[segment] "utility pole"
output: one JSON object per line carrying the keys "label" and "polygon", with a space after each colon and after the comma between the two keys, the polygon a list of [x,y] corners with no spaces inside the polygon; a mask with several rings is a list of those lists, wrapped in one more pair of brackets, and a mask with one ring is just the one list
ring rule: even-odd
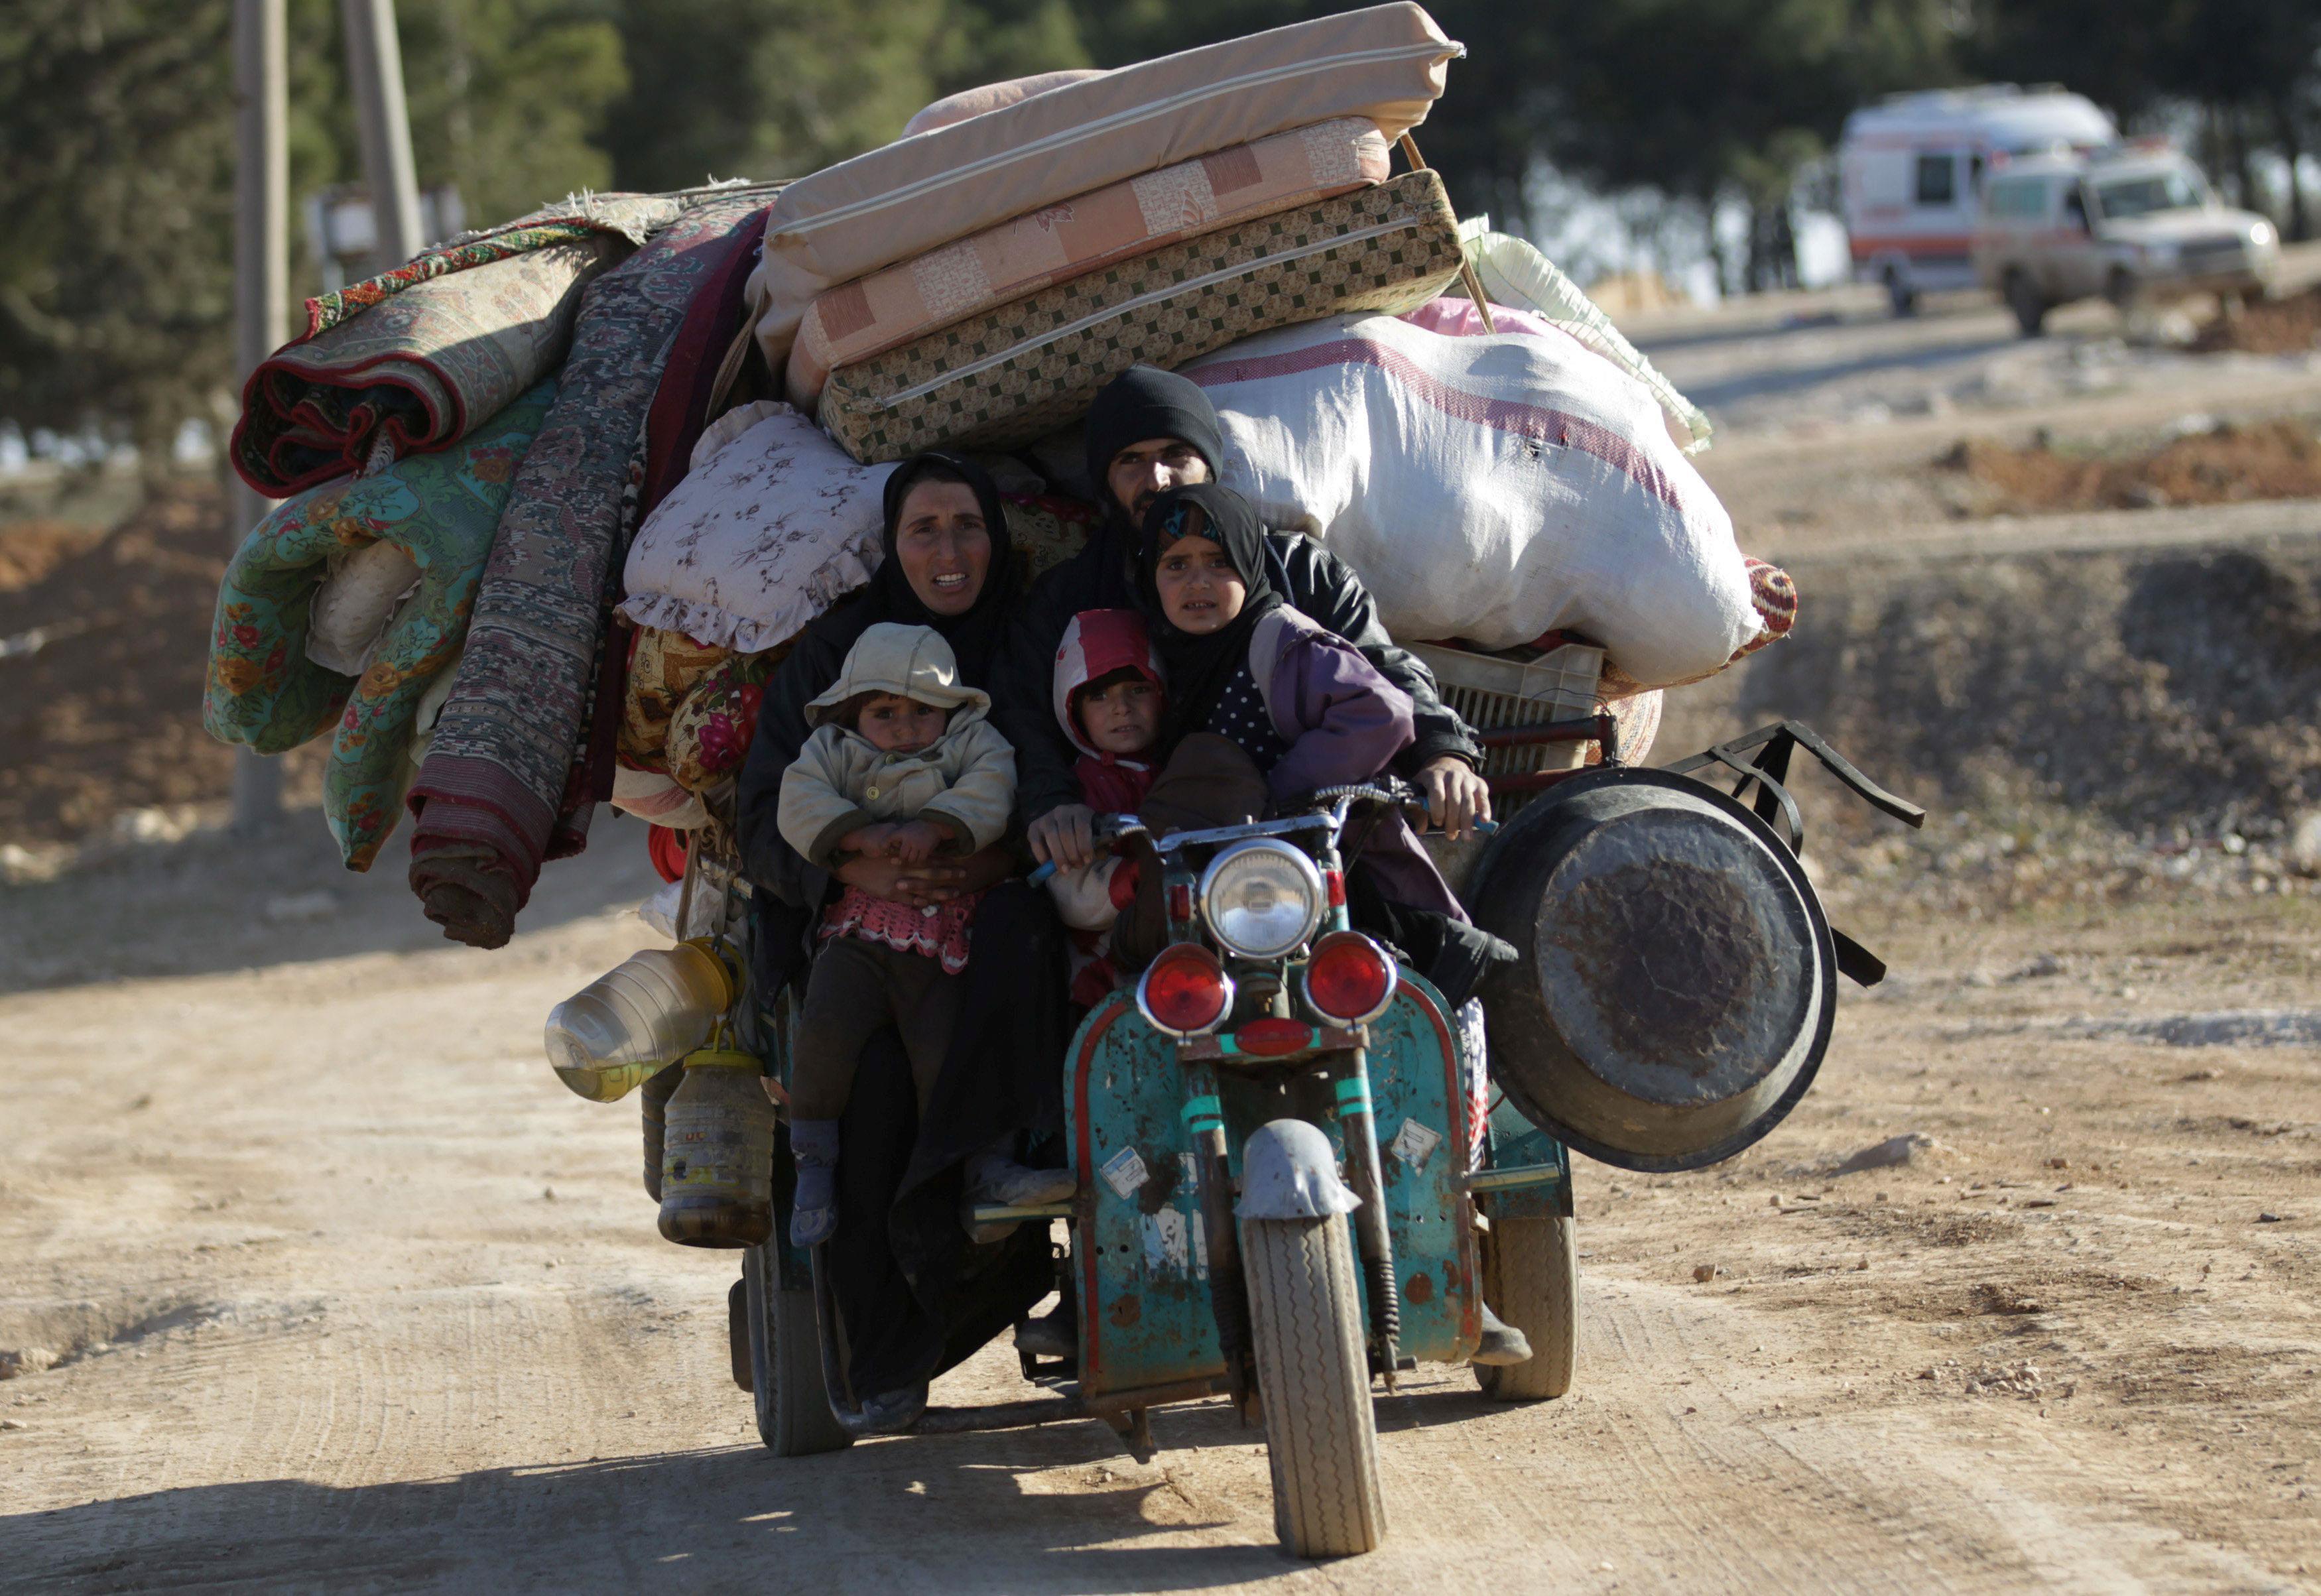
{"label": "utility pole", "polygon": [[[288,186],[286,0],[234,0],[232,39],[237,115],[238,157],[235,185],[235,288],[237,376],[244,381],[288,336]],[[279,819],[283,775],[280,765],[245,748],[237,751],[232,786],[232,826],[240,835],[263,830]],[[228,502],[235,543],[271,506],[229,471]]]}
{"label": "utility pole", "polygon": [[350,78],[355,99],[362,162],[376,228],[378,269],[387,269],[401,265],[422,248],[419,201],[393,0],[341,0]]}

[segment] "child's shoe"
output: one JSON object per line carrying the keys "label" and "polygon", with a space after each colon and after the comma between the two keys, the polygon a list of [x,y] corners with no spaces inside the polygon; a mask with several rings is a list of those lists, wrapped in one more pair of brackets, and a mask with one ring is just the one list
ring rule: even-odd
{"label": "child's shoe", "polygon": [[796,1174],[788,1238],[793,1246],[808,1248],[827,1240],[836,1229],[838,1217],[835,1173],[839,1152],[840,1125],[837,1120],[793,1120],[790,1129],[790,1141]]}

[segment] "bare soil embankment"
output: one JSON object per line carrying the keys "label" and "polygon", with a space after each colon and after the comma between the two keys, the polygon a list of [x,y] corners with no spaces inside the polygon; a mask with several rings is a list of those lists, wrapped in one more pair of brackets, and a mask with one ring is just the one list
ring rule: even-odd
{"label": "bare soil embankment", "polygon": [[2201,352],[2235,351],[2261,354],[2293,354],[2321,349],[2321,287],[2309,287],[2269,300],[2253,303],[2231,314],[2220,313],[2198,330],[2193,347]]}
{"label": "bare soil embankment", "polygon": [[2062,449],[2048,440],[2016,449],[1989,439],[1966,439],[1935,462],[1938,468],[1955,473],[1980,491],[1970,512],[2033,514],[2076,511],[2122,510],[2321,497],[2321,440],[2306,422],[2284,418],[2241,425],[2224,423],[2169,437],[2155,446],[2124,449]]}
{"label": "bare soil embankment", "polygon": [[2309,891],[2321,855],[2321,503],[2256,507],[2268,525],[2301,530],[2205,541],[2202,512],[2186,510],[1986,521],[1948,544],[1938,531],[1787,558],[1802,592],[1799,623],[1791,637],[1713,681],[1673,694],[1655,758],[1667,758],[1778,718],[1814,724],[1874,777],[1936,812],[1923,832],[1903,835],[1813,775],[1806,778],[1825,827],[1816,866],[1832,894],[1912,889],[1953,903],[2096,898],[2196,888],[2247,895]]}
{"label": "bare soil embankment", "polygon": [[[228,550],[221,496],[213,485],[180,481],[135,509],[116,525],[57,516],[0,523],[0,639],[14,642],[0,662],[0,840],[39,857],[57,845],[109,837],[119,825],[144,833],[181,831],[205,806],[214,807],[229,791],[234,751],[207,736],[200,720],[209,630]],[[287,756],[292,797],[312,801],[319,793],[319,763],[310,754]]]}

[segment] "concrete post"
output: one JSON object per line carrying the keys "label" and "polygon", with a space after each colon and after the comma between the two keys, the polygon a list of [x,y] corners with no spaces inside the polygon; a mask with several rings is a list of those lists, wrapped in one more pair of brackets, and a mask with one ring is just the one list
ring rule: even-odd
{"label": "concrete post", "polygon": [[393,0],[341,0],[350,80],[355,101],[363,167],[377,231],[376,268],[385,270],[403,264],[422,247],[419,200]]}
{"label": "concrete post", "polygon": [[[237,118],[238,157],[235,186],[236,372],[241,380],[288,338],[288,231],[287,91],[286,0],[234,0],[232,40]],[[245,748],[238,750],[232,785],[232,823],[235,832],[246,834],[270,826],[281,813],[281,765]],[[269,501],[232,478],[227,496],[234,543],[269,509]]]}

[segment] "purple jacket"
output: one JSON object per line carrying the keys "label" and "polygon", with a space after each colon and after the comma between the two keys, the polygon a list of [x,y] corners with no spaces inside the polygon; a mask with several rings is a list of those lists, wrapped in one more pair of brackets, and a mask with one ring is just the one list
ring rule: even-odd
{"label": "purple jacket", "polygon": [[[1415,738],[1413,700],[1374,667],[1358,648],[1286,604],[1265,616],[1252,631],[1250,668],[1278,735],[1290,746],[1267,774],[1270,792],[1278,800],[1325,787],[1369,781],[1390,771],[1394,759]],[[1388,897],[1411,907],[1439,911],[1462,922],[1468,918],[1407,823],[1399,815],[1373,828],[1361,857]]]}

